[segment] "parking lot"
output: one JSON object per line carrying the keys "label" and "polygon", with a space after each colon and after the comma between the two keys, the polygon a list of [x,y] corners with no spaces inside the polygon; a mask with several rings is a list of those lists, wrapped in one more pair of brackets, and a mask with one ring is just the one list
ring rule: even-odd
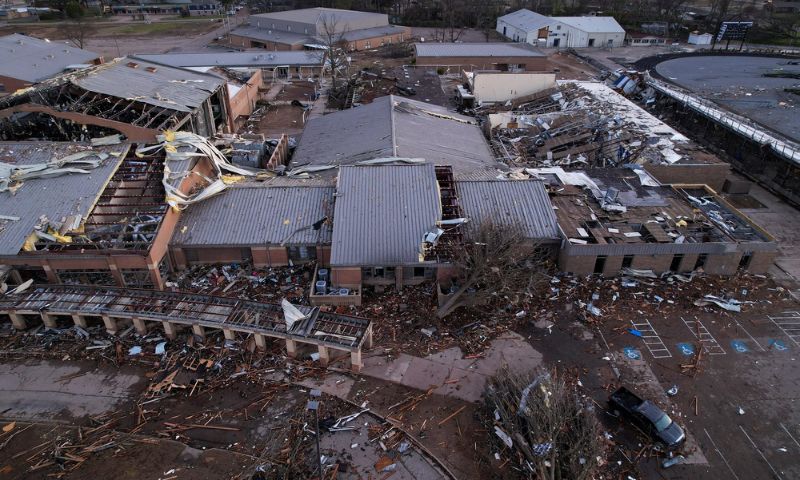
{"label": "parking lot", "polygon": [[[677,318],[675,314],[627,320],[630,325],[621,325],[622,320],[604,324],[601,330],[625,383],[661,405],[667,413],[687,430],[686,463],[667,470],[662,469],[656,460],[641,460],[640,467],[652,479],[656,469],[667,478],[800,479],[800,413],[795,404],[800,392],[800,373],[797,368],[797,358],[800,353],[800,312],[794,309],[780,310],[771,305],[754,305],[751,312],[735,313],[707,307],[685,312]],[[675,384],[679,393],[670,399],[664,392]],[[702,349],[696,369],[681,367],[694,364]]]}

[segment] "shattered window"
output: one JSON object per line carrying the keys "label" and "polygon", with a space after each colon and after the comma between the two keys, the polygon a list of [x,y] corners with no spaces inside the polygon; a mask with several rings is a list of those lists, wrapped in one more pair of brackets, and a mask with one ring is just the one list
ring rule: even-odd
{"label": "shattered window", "polygon": [[102,285],[109,285],[114,286],[118,284],[109,270],[102,270],[95,269],[91,270],[66,270],[58,271],[57,275],[61,283],[65,284]]}

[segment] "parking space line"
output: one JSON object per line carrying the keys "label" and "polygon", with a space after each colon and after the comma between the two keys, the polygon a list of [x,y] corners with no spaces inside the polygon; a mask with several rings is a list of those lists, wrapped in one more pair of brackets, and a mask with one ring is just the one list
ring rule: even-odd
{"label": "parking space line", "polygon": [[739,427],[745,435],[752,445],[762,458],[767,464],[775,476],[778,480],[782,480],[782,478],[772,465],[768,460],[763,453],[757,446],[749,435],[740,424]]}
{"label": "parking space line", "polygon": [[796,345],[800,348],[800,312],[791,311],[783,312],[783,316],[767,316],[773,323],[776,326]]}
{"label": "parking space line", "polygon": [[705,433],[715,450],[719,455],[733,476],[735,480],[739,480],[739,478],[728,462],[727,460],[715,443],[706,429],[704,428]]}
{"label": "parking space line", "polygon": [[800,442],[798,442],[798,441],[782,423],[780,423],[781,428],[782,428],[797,446],[800,447]]}
{"label": "parking space line", "polygon": [[655,359],[668,358],[673,356],[661,339],[651,324],[647,319],[638,323],[631,321],[634,329],[638,330],[645,345]]}
{"label": "parking space line", "polygon": [[737,321],[739,320],[734,319],[735,322],[741,329],[761,350],[762,351],[766,351],[766,350],[748,331]]}
{"label": "parking space line", "polygon": [[726,353],[724,350],[713,336],[699,320],[687,320],[682,317],[681,318],[686,326],[696,338],[697,338],[707,354],[714,355],[722,355]]}

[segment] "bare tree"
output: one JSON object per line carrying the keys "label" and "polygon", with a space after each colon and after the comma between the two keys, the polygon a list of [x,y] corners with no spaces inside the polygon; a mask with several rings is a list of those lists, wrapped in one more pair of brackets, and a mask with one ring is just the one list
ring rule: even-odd
{"label": "bare tree", "polygon": [[468,299],[480,303],[487,301],[492,297],[501,296],[510,304],[516,304],[531,296],[536,290],[547,282],[549,278],[546,273],[550,266],[548,251],[535,242],[525,237],[520,227],[495,223],[485,220],[469,230],[468,241],[453,250],[452,264],[461,277],[459,281],[460,287],[452,295],[437,311],[437,316],[442,319],[459,307],[465,304]]}
{"label": "bare tree", "polygon": [[323,42],[325,59],[324,62],[325,67],[330,70],[333,87],[336,90],[338,78],[344,74],[348,66],[347,55],[347,50],[348,46],[345,38],[345,34],[349,29],[346,24],[341,24],[339,20],[335,14],[326,15],[321,16],[321,30],[319,34]]}
{"label": "bare tree", "polygon": [[82,5],[75,1],[71,1],[66,4],[64,11],[67,18],[62,24],[60,29],[63,36],[78,48],[83,49],[87,39],[91,34],[93,29],[89,20],[86,12]]}
{"label": "bare tree", "polygon": [[488,382],[485,396],[493,424],[490,430],[493,439],[512,449],[519,460],[522,478],[533,478],[549,480],[562,479],[581,480],[596,478],[604,451],[599,425],[590,403],[580,397],[576,386],[577,378],[565,375],[557,370],[532,372],[528,374],[515,374],[504,368]]}

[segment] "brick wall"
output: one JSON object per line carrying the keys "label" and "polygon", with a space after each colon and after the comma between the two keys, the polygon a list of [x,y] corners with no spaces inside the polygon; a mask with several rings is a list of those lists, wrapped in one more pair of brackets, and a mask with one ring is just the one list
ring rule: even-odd
{"label": "brick wall", "polygon": [[673,259],[673,255],[636,255],[633,259],[631,267],[635,269],[648,269],[652,270],[656,273],[661,273],[669,270],[671,263]]}
{"label": "brick wall", "polygon": [[742,254],[741,252],[732,252],[734,253],[725,254],[709,255],[702,269],[708,274],[715,275],[734,275],[738,269]]}
{"label": "brick wall", "polygon": [[754,252],[747,267],[747,271],[754,274],[765,274],[774,262],[774,260],[778,254],[777,250],[772,252]]}
{"label": "brick wall", "polygon": [[340,287],[357,286],[361,286],[361,268],[355,267],[333,267],[331,270],[331,277],[332,285]]}

